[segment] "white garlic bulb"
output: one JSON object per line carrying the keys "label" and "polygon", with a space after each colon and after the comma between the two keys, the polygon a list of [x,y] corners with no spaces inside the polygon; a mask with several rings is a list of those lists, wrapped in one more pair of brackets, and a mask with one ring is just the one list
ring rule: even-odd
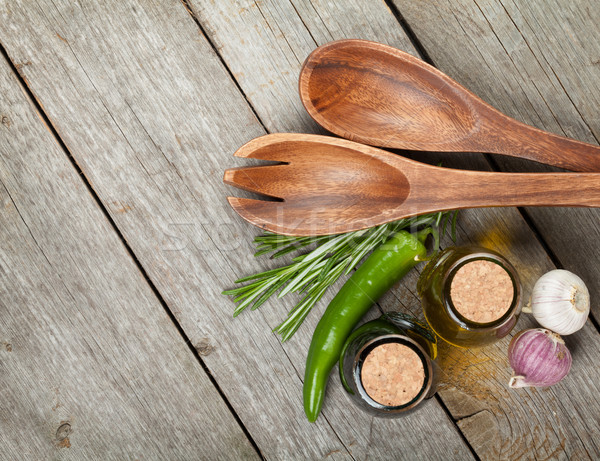
{"label": "white garlic bulb", "polygon": [[531,312],[540,325],[561,335],[569,335],[581,329],[585,323],[590,311],[590,297],[588,289],[580,277],[568,271],[559,269],[548,272],[537,281],[533,289],[530,306],[524,308],[522,312]]}

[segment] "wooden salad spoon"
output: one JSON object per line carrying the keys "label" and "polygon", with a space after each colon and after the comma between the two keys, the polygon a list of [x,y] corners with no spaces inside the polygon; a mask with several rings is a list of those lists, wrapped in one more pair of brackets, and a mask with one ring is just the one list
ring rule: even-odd
{"label": "wooden salad spoon", "polygon": [[383,44],[361,40],[338,40],[319,47],[308,56],[300,72],[299,89],[302,102],[313,119],[326,129],[342,137],[374,146],[413,150],[447,152],[481,152],[501,154],[523,158],[575,171],[600,171],[600,147],[552,134],[519,122],[501,113],[440,71],[414,56]]}
{"label": "wooden salad spoon", "polygon": [[234,156],[280,162],[276,164],[228,169],[224,175],[224,183],[268,197],[273,201],[230,197],[228,201],[237,213],[250,223],[275,233],[300,236],[333,234],[359,230],[407,217],[434,212],[466,208],[508,206],[555,206],[600,207],[600,173],[504,173],[457,170],[432,166],[411,160],[377,148],[343,139],[317,135],[280,133],[259,137],[242,146]]}

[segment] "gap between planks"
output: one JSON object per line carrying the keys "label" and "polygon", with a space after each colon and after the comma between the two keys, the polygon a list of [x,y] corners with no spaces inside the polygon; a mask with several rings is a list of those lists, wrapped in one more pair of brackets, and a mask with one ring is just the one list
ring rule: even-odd
{"label": "gap between planks", "polygon": [[[417,35],[392,0],[383,0],[405,32],[422,59],[431,65],[437,68],[433,60],[425,47]],[[527,211],[521,207],[517,207],[518,211],[527,225],[546,253],[553,264],[560,269],[564,267],[562,262],[539,231],[538,227]],[[480,459],[478,455],[467,440],[463,433],[458,426],[458,420],[454,418],[439,395],[440,394],[436,394],[436,398],[446,413],[457,426],[462,437],[476,459]],[[486,161],[490,166],[493,171],[501,172],[502,170],[492,155],[486,153],[484,156]],[[596,331],[600,332],[600,325],[593,316],[588,316]]]}
{"label": "gap between planks", "polygon": [[[160,293],[141,264],[92,186],[72,155],[27,83],[10,57],[3,44],[0,42],[0,53],[9,65],[27,97],[50,132],[78,174],[91,196],[110,224],[146,282],[174,325],[186,345],[200,365],[217,391],[259,457],[264,461],[265,458],[255,441],[243,423],[214,377],[204,362],[198,351],[194,346]],[[183,4],[187,7],[185,0],[181,0]]]}
{"label": "gap between planks", "polygon": [[[152,267],[153,266],[148,266],[146,265],[146,261],[144,259],[144,253],[140,254],[134,245],[134,243],[129,240],[129,235],[127,231],[121,225],[118,219],[115,218],[115,222],[120,224],[118,225],[123,229],[123,233],[129,241],[131,242],[132,248],[134,248],[139,257],[139,258],[147,269],[148,270],[148,274],[155,280],[156,286],[164,293],[161,287],[160,280],[155,279],[153,274]],[[69,136],[69,132],[67,132],[63,133],[62,129],[59,124],[60,120],[59,118],[59,120],[55,120],[56,124],[56,126],[58,130],[70,146],[72,141],[76,143],[77,143],[77,141]],[[455,446],[455,453],[463,453],[464,457],[466,458],[467,451],[463,444],[461,443],[456,443]],[[216,63],[218,63],[217,59],[218,59],[216,55],[213,55],[209,47],[208,49],[209,44],[206,42],[203,43],[206,45],[206,52],[205,57],[208,57],[209,53],[210,52],[210,57],[214,57],[215,64]],[[250,109],[247,105],[248,109],[245,111],[248,115],[247,117],[245,116],[248,120],[252,120],[254,125],[258,128],[260,128],[258,124],[253,120],[255,120],[250,114]],[[94,184],[94,188],[98,191],[100,197],[104,196],[103,195],[101,188],[105,186],[102,185],[96,186],[92,180],[92,184]],[[357,441],[350,438],[346,437],[346,442],[350,447],[354,446],[352,445]],[[81,155],[79,151],[77,151],[73,150],[73,154],[75,155],[78,160],[81,164],[83,168],[84,164],[80,162],[80,156]],[[296,362],[299,363],[298,358],[298,354],[293,353],[297,351],[290,351],[289,353],[288,360],[290,356],[296,356]],[[446,418],[444,418],[445,423],[448,425],[448,429],[453,428],[453,426],[451,422]],[[225,73],[225,69],[221,68],[222,70],[221,78],[227,80],[226,74]],[[237,402],[237,400],[235,396],[228,393],[227,395],[229,395],[232,402]],[[173,307],[173,312],[178,316],[176,317],[181,318],[180,313],[175,310],[176,305],[171,307]],[[224,389],[227,391],[227,383],[224,383],[220,378],[219,381],[223,386],[223,390]],[[439,407],[435,406],[437,410],[436,414],[443,415],[443,413]],[[453,438],[456,439],[456,442],[460,442],[460,440],[456,435],[454,431],[452,433]],[[181,321],[181,325],[188,331],[186,326],[185,319],[185,318]],[[242,416],[244,421],[246,421],[246,419],[245,419],[247,415],[241,411],[240,410],[240,415]],[[236,91],[236,94],[240,101],[242,101],[242,106],[244,101],[240,98],[241,94],[240,93]],[[233,81],[228,81],[224,83],[229,83],[228,87],[233,88]],[[396,26],[396,24],[392,17],[388,17],[393,23],[394,29]],[[52,111],[51,106],[49,106],[48,111],[49,114],[53,114],[53,109]],[[334,415],[332,421],[337,424],[340,420],[336,420]],[[228,151],[232,151],[232,145],[230,142],[229,145]],[[192,26],[192,29],[194,29],[196,34],[200,35],[195,27]],[[415,435],[420,436],[421,435],[421,431],[417,431],[419,432],[415,432]],[[264,447],[261,445],[262,449],[266,452],[268,449],[268,447]],[[261,110],[258,111],[262,113],[262,107],[261,107],[257,105],[256,107]],[[207,364],[211,364],[211,363],[210,360],[205,358]],[[353,433],[348,431],[348,436],[353,436],[354,434]],[[388,437],[388,434],[383,433],[385,434],[380,434],[384,437]],[[338,450],[333,450],[330,454],[334,453],[339,452]],[[223,54],[223,56],[227,56],[226,55],[221,48],[219,48]],[[143,127],[142,127],[145,133],[148,134],[148,131]],[[182,9],[181,11],[180,9],[179,14],[185,14]],[[253,423],[245,423],[249,426],[247,427],[252,427],[251,424]],[[157,155],[163,154],[161,155],[165,156],[162,152],[158,152]],[[110,211],[111,210],[110,206],[107,205],[107,209]],[[342,425],[342,430],[347,429],[345,430],[349,429],[343,426]],[[95,87],[92,82],[92,86],[94,86],[94,91],[98,91]],[[250,249],[252,248],[247,245],[246,244],[246,248],[252,250]],[[361,433],[357,434],[360,436],[364,436],[365,435]],[[112,115],[109,110],[108,115],[112,117]],[[304,339],[311,339],[305,336],[307,335],[304,335]],[[255,133],[260,130],[251,130]],[[381,457],[384,453],[379,451]],[[32,88],[36,87],[35,86],[32,82]],[[165,294],[165,299],[169,300],[168,298]],[[50,59],[53,59],[53,56],[49,56]],[[423,440],[427,445],[428,441]],[[76,57],[74,58],[78,61],[80,60]],[[104,102],[100,100],[100,103],[104,104]],[[195,335],[191,334],[190,336],[191,338]],[[81,128],[86,129],[85,125]],[[91,180],[94,177],[90,176],[89,176]],[[210,31],[210,30],[207,25],[207,30]],[[154,143],[154,147],[156,148],[156,143]],[[84,72],[85,72],[87,76],[87,73],[84,68]],[[188,185],[184,184],[183,186],[185,187]],[[169,304],[171,305],[173,304],[169,301]],[[68,128],[63,125],[63,128]],[[151,143],[154,140],[150,139]],[[295,378],[299,377],[296,374]],[[244,408],[239,409],[244,411]],[[436,443],[431,444],[436,446]],[[178,2],[175,4],[177,5],[180,3]],[[232,96],[233,95],[233,91],[231,91]],[[214,42],[218,44],[218,41]],[[52,98],[50,98],[50,99],[52,103]],[[446,429],[444,427],[444,429],[443,433]],[[210,173],[213,174],[212,170]],[[121,128],[117,126],[117,128],[119,128],[120,129]],[[127,139],[125,141],[129,142]],[[276,372],[280,370],[275,370]],[[253,430],[253,435],[254,433],[254,428]],[[339,432],[340,434],[339,430],[338,428],[338,434]],[[264,130],[263,130],[259,131],[263,131],[264,134]],[[325,427],[325,424],[322,426]],[[342,435],[344,433],[342,432],[341,432]],[[206,24],[210,25],[210,23]],[[398,28],[398,32],[400,31]],[[190,32],[192,31],[188,31],[186,32]],[[77,127],[77,123],[75,126]],[[84,166],[84,170],[86,169]],[[99,179],[101,178],[97,178],[95,179]],[[220,184],[220,180],[219,178],[219,182]],[[211,365],[211,369],[212,369],[212,365]],[[302,380],[298,380],[299,382]],[[169,159],[166,160],[169,161]],[[148,173],[148,171],[145,172]],[[257,440],[259,440],[258,437]],[[308,42],[311,43],[313,42]],[[311,48],[312,50],[312,45]],[[234,68],[233,66],[232,69]],[[114,117],[113,120],[114,122]],[[72,122],[74,121],[73,119]],[[420,443],[419,446],[421,445]]]}
{"label": "gap between planks", "polygon": [[[544,245],[540,245],[543,247],[541,249],[543,254],[546,254],[551,261],[551,255],[548,254],[544,247]],[[222,52],[225,57],[227,53],[223,53],[222,50],[218,49],[216,49],[218,55],[219,55],[220,58]],[[537,234],[534,229],[531,228],[527,225],[525,227],[529,229],[531,231],[537,236]],[[539,237],[538,235],[535,240],[537,239],[538,243],[541,243]],[[493,170],[494,169],[493,165],[488,165],[491,166]],[[312,34],[309,33],[311,36],[312,39]],[[237,81],[235,78],[234,80],[237,82]],[[519,212],[522,210],[518,210]],[[526,220],[526,225],[527,223],[527,221]],[[303,23],[305,22],[303,21],[302,21]],[[215,47],[212,48],[215,49]],[[250,105],[251,107],[253,106],[251,105]],[[268,120],[268,115],[267,118]]]}
{"label": "gap between planks", "polygon": [[215,45],[206,32],[202,24],[193,12],[192,8],[189,5],[188,0],[180,0],[189,15],[199,29],[204,38],[210,46],[223,67],[238,90],[243,97],[258,122],[265,131],[266,133],[270,133],[266,126],[260,117],[244,91],[235,77],[216,46]]}
{"label": "gap between planks", "polygon": [[[401,26],[404,30],[422,59],[429,64],[437,68],[435,63],[410,25],[406,20],[392,0],[384,0],[386,4],[392,12]],[[553,264],[560,268],[564,267],[561,262],[542,236],[537,227],[525,209],[517,207],[519,212],[548,255]],[[492,155],[488,154],[483,155],[493,171],[502,171]]]}

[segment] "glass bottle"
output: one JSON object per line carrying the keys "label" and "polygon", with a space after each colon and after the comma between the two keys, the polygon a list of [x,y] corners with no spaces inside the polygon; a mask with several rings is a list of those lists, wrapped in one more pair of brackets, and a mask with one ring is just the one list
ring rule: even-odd
{"label": "glass bottle", "polygon": [[[413,317],[397,312],[390,312],[375,320],[366,323],[354,331],[347,340],[342,351],[339,364],[340,377],[344,387],[354,402],[374,415],[392,417],[401,415],[413,410],[421,403],[435,394],[439,375],[439,368],[434,360],[437,354],[436,336],[426,326],[419,323]],[[402,405],[390,406],[380,403],[370,396],[363,384],[363,367],[367,358],[371,352],[379,346],[392,343],[398,344],[406,347],[415,353],[422,366],[424,376],[422,385],[413,399]]]}
{"label": "glass bottle", "polygon": [[[463,246],[461,247],[450,247],[443,251],[426,266],[422,273],[418,282],[417,289],[422,301],[423,311],[428,324],[438,336],[453,345],[466,348],[482,346],[493,343],[508,335],[516,323],[521,310],[521,285],[518,274],[510,262],[495,251],[475,246]],[[489,261],[498,265],[504,269],[509,276],[513,286],[512,300],[508,309],[497,319],[484,323],[479,323],[462,315],[457,309],[451,297],[451,285],[457,272],[468,263],[481,260]],[[478,283],[475,278],[472,283]]]}

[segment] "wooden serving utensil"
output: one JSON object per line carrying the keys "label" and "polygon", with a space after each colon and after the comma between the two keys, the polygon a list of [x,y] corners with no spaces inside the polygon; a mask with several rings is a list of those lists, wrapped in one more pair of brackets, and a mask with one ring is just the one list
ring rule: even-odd
{"label": "wooden serving utensil", "polygon": [[543,131],[517,121],[501,113],[440,71],[412,55],[383,44],[361,40],[338,40],[319,47],[308,56],[300,73],[299,88],[301,99],[308,113],[324,128],[342,137],[363,143],[382,147],[426,151],[453,152],[481,152],[503,154],[527,159],[575,171],[600,171],[600,147],[580,142]]}
{"label": "wooden serving utensil", "polygon": [[274,199],[274,201],[229,197],[229,203],[239,215],[249,222],[266,230],[281,234],[303,236],[333,234],[359,230],[399,219],[426,213],[466,208],[509,206],[555,206],[600,207],[600,173],[500,173],[457,170],[431,166],[402,157],[377,148],[342,139],[316,135],[279,133],[256,138],[240,148],[234,156],[281,162],[274,165],[244,167],[225,170],[224,183]]}

